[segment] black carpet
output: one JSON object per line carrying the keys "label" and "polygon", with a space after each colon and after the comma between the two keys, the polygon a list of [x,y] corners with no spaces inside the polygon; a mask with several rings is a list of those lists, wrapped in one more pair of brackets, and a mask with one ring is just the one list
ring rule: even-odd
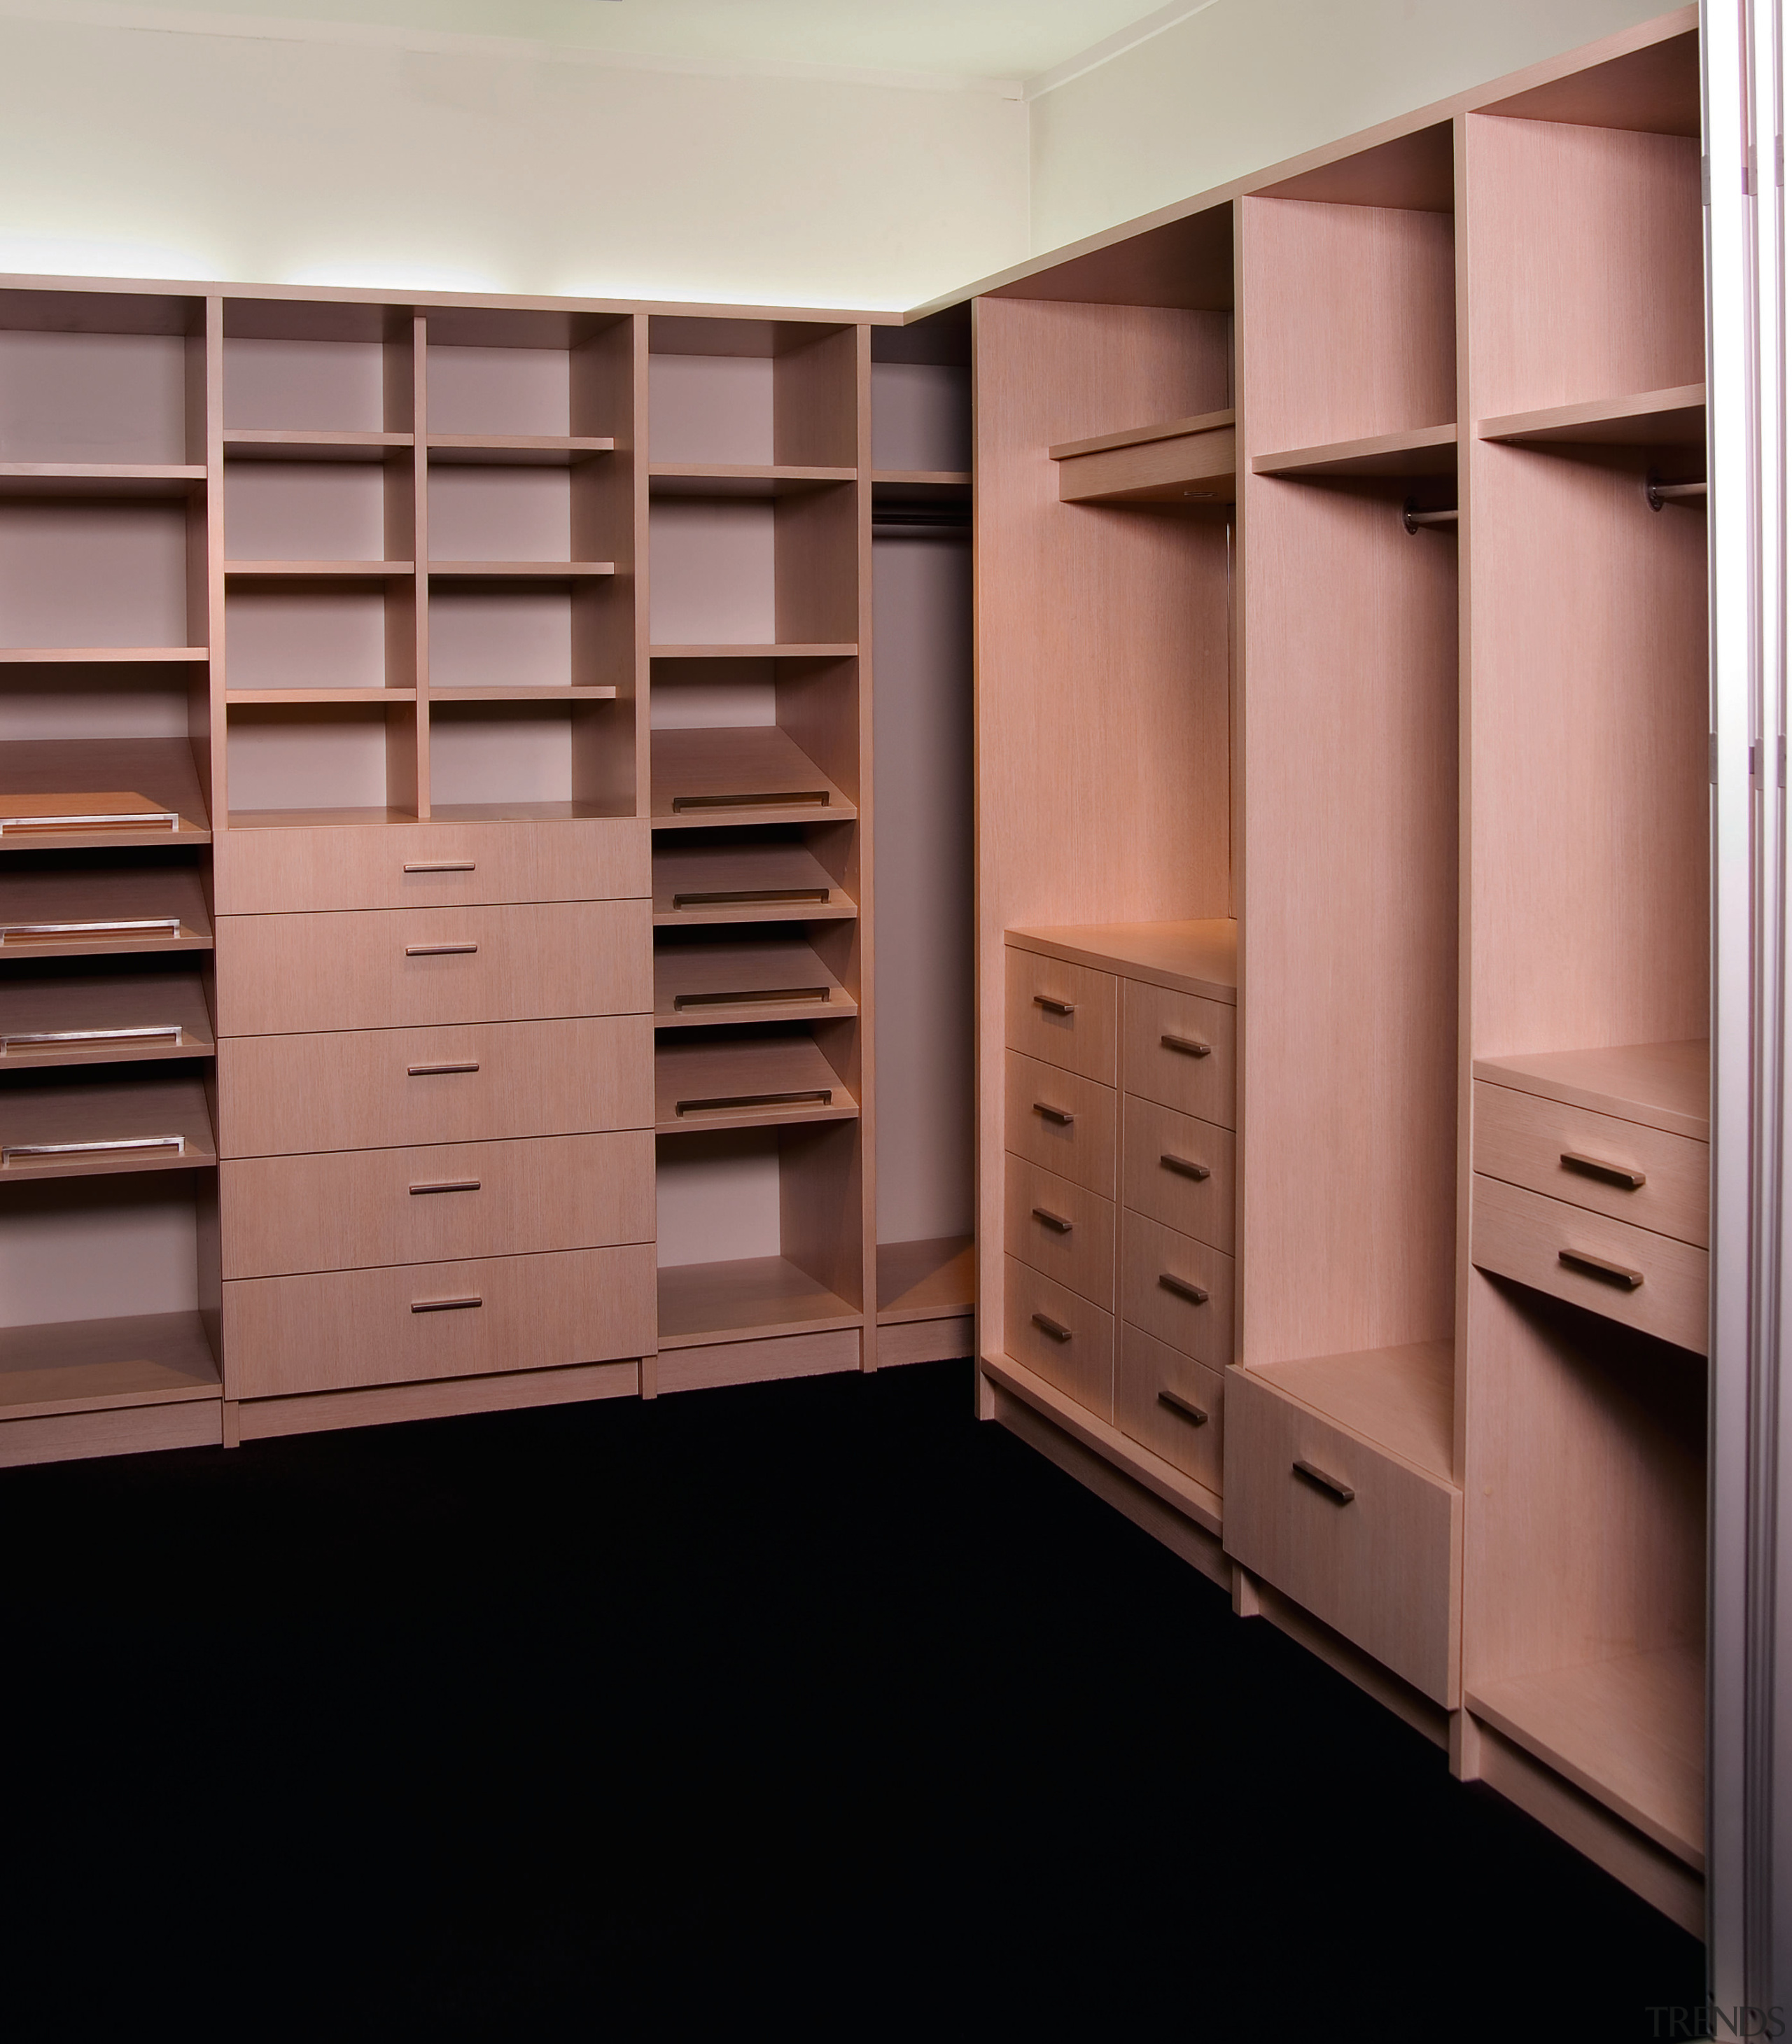
{"label": "black carpet", "polygon": [[0,1473],[6,1773],[0,2023],[15,2040],[175,2028],[185,2037],[652,2037],[769,2029],[783,2036],[1067,2034],[1100,2038],[1632,2039],[1672,2034],[1655,2008],[1702,2000],[1700,1947],[1507,1804],[1450,1781],[1443,1755],[1263,1621],[1236,1620],[1223,1594],[1005,1433],[971,1419],[968,1365],[331,1434],[246,1447]]}

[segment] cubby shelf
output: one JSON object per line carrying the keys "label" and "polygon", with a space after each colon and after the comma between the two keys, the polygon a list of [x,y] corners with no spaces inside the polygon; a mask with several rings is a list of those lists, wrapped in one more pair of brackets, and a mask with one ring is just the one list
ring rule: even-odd
{"label": "cubby shelf", "polygon": [[1476,435],[1482,439],[1521,445],[1605,446],[1623,448],[1684,447],[1698,449],[1702,459],[1705,441],[1706,386],[1702,382],[1629,396],[1592,401],[1485,419],[1477,423]]}
{"label": "cubby shelf", "polygon": [[196,1311],[113,1317],[0,1328],[0,1418],[8,1420],[216,1398],[221,1395],[218,1371],[201,1316]]}
{"label": "cubby shelf", "polygon": [[171,464],[37,463],[0,463],[0,498],[180,498],[204,490],[207,471],[202,465]]}
{"label": "cubby shelf", "polygon": [[[618,692],[613,686],[497,684],[483,686],[432,686],[428,692],[431,702],[445,704],[465,703],[559,702],[579,703],[615,701]],[[371,691],[375,697],[383,692]]]}
{"label": "cubby shelf", "polygon": [[428,435],[425,443],[428,459],[433,466],[572,467],[614,451],[615,442],[611,437],[553,436]]}
{"label": "cubby shelf", "polygon": [[878,1324],[885,1326],[933,1319],[953,1312],[971,1313],[975,1303],[975,1238],[968,1235],[878,1245]]}
{"label": "cubby shelf", "polygon": [[271,706],[381,705],[416,701],[418,692],[413,688],[268,689],[254,688],[227,689],[224,697],[228,706]]}
{"label": "cubby shelf", "polygon": [[1457,467],[1458,428],[1449,424],[1252,456],[1252,469],[1254,474],[1292,478],[1398,478],[1453,475]]}
{"label": "cubby shelf", "polygon": [[655,845],[652,855],[653,921],[659,927],[766,924],[851,920],[858,916],[857,903],[804,843],[768,842],[725,844],[693,842]]}
{"label": "cubby shelf", "polygon": [[12,872],[0,866],[0,960],[28,959],[56,960],[81,956],[209,951],[213,947],[213,932],[202,881],[196,868],[187,866]]}
{"label": "cubby shelf", "polygon": [[713,1026],[719,1023],[848,1017],[858,1014],[858,1005],[809,944],[788,937],[733,943],[675,943],[662,946],[655,955],[655,1023],[661,1029]]}
{"label": "cubby shelf", "polygon": [[775,644],[654,644],[649,650],[652,659],[706,659],[841,658],[856,656],[859,649],[856,643],[779,643]]}
{"label": "cubby shelf", "polygon": [[715,1128],[762,1128],[856,1119],[859,1105],[811,1035],[793,1035],[727,1037],[719,1041],[658,1043],[655,1052],[656,1123],[658,1133],[670,1134]]}
{"label": "cubby shelf", "polygon": [[856,481],[856,469],[767,464],[650,463],[648,471],[650,495],[660,497],[775,498]]}
{"label": "cubby shelf", "polygon": [[222,437],[225,461],[260,459],[320,462],[378,462],[414,448],[413,435],[398,432],[225,428]]}
{"label": "cubby shelf", "polygon": [[663,1351],[729,1339],[752,1339],[859,1327],[864,1316],[829,1288],[783,1256],[663,1268],[658,1273],[660,1346]]}
{"label": "cubby shelf", "polygon": [[[217,1048],[199,974],[125,972],[115,974],[0,980],[0,1071],[128,1062],[136,1063],[213,1056]],[[163,1032],[156,1036],[129,1033],[148,1030]]]}
{"label": "cubby shelf", "polygon": [[655,731],[652,735],[652,786],[651,813],[656,829],[702,828],[733,823],[830,822],[854,819],[858,809],[784,732],[774,724]]}
{"label": "cubby shelf", "polygon": [[[98,740],[34,740],[9,743],[0,754],[0,852],[209,844],[211,836],[190,747],[184,739]],[[46,828],[37,819],[47,816],[129,813],[144,810],[145,823]],[[23,816],[23,828],[7,828],[8,818]],[[153,819],[169,812],[177,819],[174,826]]]}
{"label": "cubby shelf", "polygon": [[[218,1162],[205,1089],[198,1078],[186,1077],[21,1086],[0,1089],[0,1184],[36,1180],[210,1168]],[[19,1154],[48,1146],[89,1146],[36,1155]]]}
{"label": "cubby shelf", "polygon": [[339,582],[345,581],[397,580],[413,578],[417,573],[416,563],[409,561],[351,559],[332,561],[235,560],[225,563],[225,574],[231,582],[273,581],[288,582]]}
{"label": "cubby shelf", "polygon": [[598,580],[615,575],[613,562],[585,561],[464,561],[431,560],[425,570],[431,582],[448,581],[564,582]]}

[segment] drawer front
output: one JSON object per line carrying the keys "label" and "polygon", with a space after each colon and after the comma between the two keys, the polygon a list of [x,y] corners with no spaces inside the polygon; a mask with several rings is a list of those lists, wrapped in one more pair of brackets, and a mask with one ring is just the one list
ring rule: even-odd
{"label": "drawer front", "polygon": [[225,1161],[221,1177],[223,1275],[227,1278],[259,1278],[473,1258],[540,1253],[652,1240],[655,1231],[654,1142],[648,1131]]}
{"label": "drawer front", "polygon": [[583,819],[546,822],[440,823],[248,829],[222,834],[213,848],[217,913],[254,914],[647,897],[650,893],[649,827],[635,819]]}
{"label": "drawer front", "polygon": [[239,1157],[384,1147],[652,1128],[653,1105],[651,1017],[632,1016],[546,1022],[221,1039],[218,1048],[220,1155]]}
{"label": "drawer front", "polygon": [[1222,1488],[1224,1374],[1163,1343],[1136,1327],[1123,1323],[1119,1330],[1114,1390],[1114,1424],[1120,1431],[1217,1493]]}
{"label": "drawer front", "polygon": [[1113,1089],[1009,1051],[1006,1055],[1006,1131],[1008,1151],[1111,1200],[1116,1193],[1117,1096]]}
{"label": "drawer front", "polygon": [[1116,1083],[1118,981],[1113,975],[1011,947],[1006,951],[1006,1041],[1009,1047],[1109,1085]]}
{"label": "drawer front", "polygon": [[1235,1229],[1235,1138],[1231,1130],[1129,1094],[1124,1105],[1123,1197],[1126,1206],[1227,1253],[1233,1253]]}
{"label": "drawer front", "polygon": [[1230,1006],[1132,980],[1124,986],[1123,1082],[1126,1091],[1228,1128],[1236,1128],[1236,1010]]}
{"label": "drawer front", "polygon": [[[1485,1270],[1503,1275],[1703,1355],[1707,1352],[1708,1251],[1478,1174],[1474,1181],[1471,1240],[1473,1263]],[[1563,1255],[1594,1262],[1563,1261]]]}
{"label": "drawer front", "polygon": [[1462,1496],[1452,1486],[1422,1473],[1287,1399],[1254,1374],[1233,1370],[1228,1374],[1225,1462],[1225,1548],[1234,1558],[1447,1709],[1459,1704],[1456,1585],[1459,1581]]}
{"label": "drawer front", "polygon": [[[1475,1085],[1474,1167],[1478,1172],[1703,1248],[1709,1240],[1709,1145],[1694,1139],[1479,1080]],[[1625,1182],[1627,1177],[1642,1177],[1640,1186]]]}
{"label": "drawer front", "polygon": [[1108,1312],[1113,1310],[1116,1208],[1111,1201],[1011,1154],[1006,1159],[1006,1247],[1010,1254]]}
{"label": "drawer front", "polygon": [[1115,1322],[1112,1316],[1011,1257],[1005,1258],[1006,1347],[1009,1354],[1090,1412],[1112,1424]]}
{"label": "drawer front", "polygon": [[219,918],[216,937],[219,1035],[244,1035],[642,1012],[652,1009],[651,906],[645,900]]}
{"label": "drawer front", "polygon": [[1223,1368],[1232,1361],[1234,1261],[1222,1252],[1131,1211],[1123,1210],[1121,1219],[1121,1307],[1123,1319],[1214,1369]]}
{"label": "drawer front", "polygon": [[402,1266],[373,1270],[226,1281],[222,1289],[226,1398],[254,1398],[621,1359],[653,1353],[656,1341],[654,1248],[646,1244],[562,1253]]}

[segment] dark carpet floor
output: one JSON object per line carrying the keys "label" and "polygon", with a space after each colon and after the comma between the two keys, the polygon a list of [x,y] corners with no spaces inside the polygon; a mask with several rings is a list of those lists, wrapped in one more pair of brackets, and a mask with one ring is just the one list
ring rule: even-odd
{"label": "dark carpet floor", "polygon": [[1267,1624],[1235,1619],[1225,1596],[1001,1430],[971,1420],[968,1365],[952,1366],[336,1434],[207,1451],[0,1473],[6,1751],[0,2026],[16,2041],[174,2029],[187,2038],[820,2036],[1064,2034],[1099,2038],[1630,2039],[1671,2034],[1654,2008],[1702,1999],[1698,1946],[1506,1804],[1450,1781],[1443,1755]]}

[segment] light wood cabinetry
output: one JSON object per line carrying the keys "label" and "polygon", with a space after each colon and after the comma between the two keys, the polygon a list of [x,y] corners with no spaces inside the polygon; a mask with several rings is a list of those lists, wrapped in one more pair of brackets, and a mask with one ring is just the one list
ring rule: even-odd
{"label": "light wood cabinetry", "polygon": [[1457,1773],[1490,1781],[1690,1928],[1702,1926],[1709,845],[1698,22],[1690,9],[999,278],[974,297],[979,392],[980,1349],[984,1413],[1002,1419],[1449,1749]]}

